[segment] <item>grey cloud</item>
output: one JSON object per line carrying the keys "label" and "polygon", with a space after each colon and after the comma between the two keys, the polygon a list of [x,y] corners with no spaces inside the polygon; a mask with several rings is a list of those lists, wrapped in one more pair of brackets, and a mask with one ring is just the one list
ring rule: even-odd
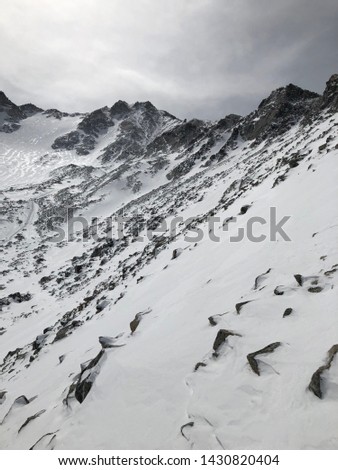
{"label": "grey cloud", "polygon": [[157,106],[181,117],[219,118],[230,112],[242,114],[249,112],[274,88],[293,82],[306,88],[321,92],[330,74],[334,73],[338,60],[338,8],[335,0],[282,0],[275,2],[264,0],[123,0],[57,0],[32,0],[7,2],[2,0],[0,23],[0,51],[2,59],[0,86],[13,101],[20,103],[30,101],[44,108],[51,107],[72,111],[87,111],[123,99],[129,102],[150,100]]}

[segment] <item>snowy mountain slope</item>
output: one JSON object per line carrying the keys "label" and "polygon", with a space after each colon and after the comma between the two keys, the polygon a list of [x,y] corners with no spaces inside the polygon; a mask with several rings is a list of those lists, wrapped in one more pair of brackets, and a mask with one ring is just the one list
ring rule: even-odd
{"label": "snowy mountain slope", "polygon": [[[290,85],[271,94],[254,113],[244,118],[231,115],[216,124],[199,121],[183,122],[147,103],[123,104],[85,115],[36,114],[18,121],[21,128],[1,135],[3,171],[2,255],[3,261],[0,322],[0,382],[0,448],[117,448],[207,449],[230,448],[338,448],[338,355],[333,347],[338,344],[337,292],[337,157],[338,153],[337,76],[332,76],[322,97]],[[99,217],[97,238],[82,242],[81,232],[75,233],[74,240],[54,242],[46,221],[48,214],[63,216],[66,206],[78,207],[76,215]],[[269,239],[269,224],[252,226],[254,235],[268,235],[263,242],[229,240],[255,216],[271,220],[271,208],[277,208],[277,220],[290,216],[284,227],[290,242],[278,235],[275,241]],[[55,142],[65,142],[64,135],[80,131],[96,141],[87,154],[77,148],[52,148]],[[125,215],[124,237],[110,239],[104,217]],[[155,229],[179,216],[176,233],[154,233],[152,239],[145,237],[146,229]],[[217,217],[214,236],[220,236],[220,241],[210,240],[210,217]],[[193,229],[203,230],[203,238],[197,241]]]}

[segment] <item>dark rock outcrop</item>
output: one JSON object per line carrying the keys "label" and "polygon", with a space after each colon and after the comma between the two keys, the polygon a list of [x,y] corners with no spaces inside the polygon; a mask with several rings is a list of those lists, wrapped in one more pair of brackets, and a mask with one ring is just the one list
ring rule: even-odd
{"label": "dark rock outcrop", "polygon": [[93,385],[95,379],[98,374],[100,369],[99,367],[100,363],[104,357],[105,353],[104,349],[102,349],[95,358],[90,361],[82,370],[79,378],[75,386],[75,397],[81,404],[85,400]]}
{"label": "dark rock outcrop", "polygon": [[271,271],[271,269],[270,267],[267,271],[259,275],[255,278],[254,286],[254,290],[258,289],[258,286],[259,288],[261,283]]}
{"label": "dark rock outcrop", "polygon": [[285,291],[285,290],[284,286],[277,286],[274,290],[274,294],[277,295],[284,295]]}
{"label": "dark rock outcrop", "polygon": [[177,248],[173,250],[172,257],[173,260],[176,259],[182,254],[183,250],[184,249],[178,248]]}
{"label": "dark rock outcrop", "polygon": [[188,427],[190,428],[194,426],[194,422],[192,421],[190,422],[189,422],[181,426],[180,431],[182,436],[187,439],[187,438],[184,433],[183,430]]}
{"label": "dark rock outcrop", "polygon": [[6,297],[1,298],[0,301],[0,311],[1,313],[3,307],[5,306],[9,306],[12,302],[19,303],[26,302],[32,299],[32,294],[28,293],[22,294],[24,293],[17,292],[10,294]]}
{"label": "dark rock outcrop", "polygon": [[323,94],[322,105],[322,107],[327,107],[333,112],[337,112],[338,110],[338,74],[333,74],[330,78],[326,83],[326,87]]}
{"label": "dark rock outcrop", "polygon": [[295,274],[294,277],[300,287],[301,286],[303,285],[303,278],[301,274]]}
{"label": "dark rock outcrop", "polygon": [[0,405],[3,404],[6,399],[7,390],[6,392],[6,390],[2,390],[1,392],[0,390]]}
{"label": "dark rock outcrop", "polygon": [[101,345],[103,349],[117,348],[125,346],[125,344],[116,344],[117,340],[118,340],[119,336],[115,337],[101,336],[99,338],[99,342]]}
{"label": "dark rock outcrop", "polygon": [[39,411],[33,415],[27,418],[26,420],[21,426],[18,431],[18,434],[32,421],[34,420],[43,414],[46,410],[44,409]]}
{"label": "dark rock outcrop", "polygon": [[240,314],[241,311],[243,306],[253,301],[249,300],[247,301],[240,302],[235,305],[235,307],[237,314]]}
{"label": "dark rock outcrop", "polygon": [[140,323],[142,318],[142,314],[138,313],[135,317],[130,323],[130,328],[132,335],[135,332]]}
{"label": "dark rock outcrop", "polygon": [[323,287],[319,286],[314,286],[316,287],[310,287],[306,290],[308,290],[308,292],[313,293],[319,293],[323,291]]}
{"label": "dark rock outcrop", "polygon": [[213,349],[214,351],[213,356],[217,358],[219,351],[222,346],[226,341],[226,339],[230,336],[240,336],[232,331],[224,329],[220,329],[217,334],[213,344]]}
{"label": "dark rock outcrop", "polygon": [[276,343],[272,343],[265,347],[255,352],[251,353],[247,355],[247,359],[253,372],[257,374],[258,375],[260,375],[260,372],[258,363],[256,359],[258,355],[266,354],[274,352],[281,344],[280,342],[274,342]]}
{"label": "dark rock outcrop", "polygon": [[334,359],[338,352],[338,344],[332,346],[328,352],[326,363],[322,366],[318,368],[312,376],[310,383],[308,387],[310,391],[312,391],[319,399],[323,398],[322,383],[322,375],[325,371],[330,369]]}
{"label": "dark rock outcrop", "polygon": [[291,308],[286,308],[283,314],[283,318],[288,316],[292,314],[291,313],[293,312],[293,309]]}
{"label": "dark rock outcrop", "polygon": [[280,135],[288,130],[310,112],[312,108],[321,96],[318,94],[301,88],[292,84],[277,89],[271,93],[269,97],[263,100],[256,111],[250,114],[244,120],[240,122],[239,132],[242,137],[247,140],[254,140],[258,143],[265,139]]}

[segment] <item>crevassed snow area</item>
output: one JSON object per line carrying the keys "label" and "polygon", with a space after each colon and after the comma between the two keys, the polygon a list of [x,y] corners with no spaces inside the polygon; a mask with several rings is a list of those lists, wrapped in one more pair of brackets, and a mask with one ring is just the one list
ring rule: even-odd
{"label": "crevassed snow area", "polygon": [[[94,199],[80,211],[88,216],[106,216],[121,205],[157,216],[164,209],[164,218],[169,221],[176,215],[193,219],[204,234],[201,240],[186,240],[183,228],[161,249],[161,239],[141,241],[131,238],[111,255],[103,240],[52,243],[48,237],[41,240],[34,223],[38,218],[40,201],[32,195],[29,183],[46,180],[51,169],[71,163],[99,166],[97,158],[108,141],[100,141],[97,149],[85,158],[70,152],[57,152],[61,162],[43,166],[39,157],[58,136],[74,128],[74,118],[49,123],[43,139],[27,144],[27,135],[39,135],[38,127],[47,119],[36,116],[27,120],[18,131],[4,137],[3,151],[9,170],[7,184],[26,186],[23,193],[11,191],[6,194],[15,201],[25,193],[28,200],[21,218],[24,226],[14,219],[6,225],[6,245],[1,254],[5,261],[2,296],[29,292],[31,298],[2,305],[0,315],[0,356],[5,359],[0,367],[0,446],[4,449],[290,449],[338,449],[338,353],[321,375],[322,400],[308,388],[313,374],[327,363],[328,351],[338,343],[337,287],[338,267],[337,115],[324,116],[315,129],[294,127],[282,136],[255,147],[242,141],[214,166],[196,166],[173,185],[173,190],[167,194],[169,183],[161,169],[156,175],[146,174],[148,162],[140,161],[142,188],[137,194],[125,185],[124,176],[112,181],[107,175],[89,195]],[[271,208],[276,208],[277,220],[290,216],[283,227],[290,240],[270,240]],[[241,241],[229,241],[242,228],[246,230],[251,217],[262,218],[268,223],[252,225],[254,236],[264,235],[268,237],[262,242],[250,241],[246,235]],[[306,156],[282,174],[279,165],[284,156],[299,152]],[[216,242],[210,239],[208,221],[201,216],[211,213],[220,220],[215,223]],[[54,187],[39,188],[38,196],[57,193]],[[166,172],[174,168],[175,151],[168,156]],[[225,231],[223,222],[230,217],[237,217]],[[220,150],[221,144],[213,144],[210,155]],[[328,131],[331,135],[327,148],[319,149],[326,141]],[[26,239],[15,242],[18,232]],[[195,152],[202,148],[198,141]]]}

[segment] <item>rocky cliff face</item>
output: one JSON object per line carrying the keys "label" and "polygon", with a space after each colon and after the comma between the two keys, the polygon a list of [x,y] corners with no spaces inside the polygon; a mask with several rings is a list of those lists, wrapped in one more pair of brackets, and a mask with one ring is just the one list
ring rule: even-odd
{"label": "rocky cliff face", "polygon": [[245,119],[240,128],[240,134],[246,139],[260,141],[282,134],[287,131],[298,122],[313,108],[319,97],[318,94],[302,89],[292,84],[290,84],[285,87],[273,91],[270,96],[262,101],[257,110]]}
{"label": "rocky cliff face", "polygon": [[333,112],[337,112],[338,108],[338,74],[333,74],[330,78],[326,83],[326,87],[323,94],[322,100],[322,108],[328,108]]}
{"label": "rocky cliff face", "polygon": [[[70,114],[51,109],[44,112],[33,105],[16,106],[2,93],[0,97],[1,132],[0,137],[1,172],[0,253],[3,262],[0,285],[0,420],[1,448],[47,449],[110,448],[224,449],[231,448],[334,448],[338,447],[337,394],[337,226],[337,166],[338,144],[337,75],[332,75],[322,96],[292,85],[275,90],[248,116],[229,115],[216,122],[181,120],[147,102],[128,104],[122,101],[86,114]],[[286,238],[276,231],[276,224],[285,217]],[[78,218],[73,225],[66,224],[67,208]]]}

